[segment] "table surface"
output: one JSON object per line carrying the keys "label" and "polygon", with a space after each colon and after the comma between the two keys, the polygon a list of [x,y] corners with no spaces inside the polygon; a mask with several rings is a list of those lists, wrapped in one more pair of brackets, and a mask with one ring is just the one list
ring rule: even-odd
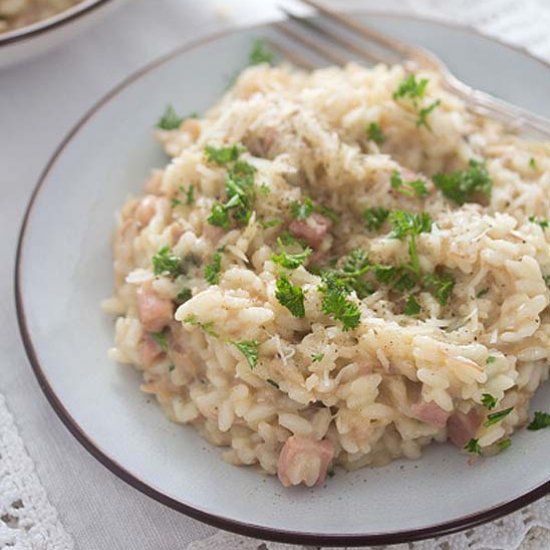
{"label": "table surface", "polygon": [[[185,42],[229,25],[254,23],[278,17],[275,0],[200,0],[131,0],[106,20],[75,39],[67,45],[40,58],[0,71],[0,158],[2,163],[0,213],[1,250],[4,261],[0,263],[0,342],[0,392],[4,394],[20,433],[53,506],[57,509],[62,523],[79,548],[154,550],[185,548],[190,541],[215,534],[215,529],[192,520],[149,499],[114,476],[87,453],[67,431],[50,407],[39,388],[26,358],[18,333],[12,289],[13,261],[20,224],[27,201],[41,171],[56,147],[79,117],[101,96],[139,67]],[[356,6],[365,4],[357,1],[338,3]]]}

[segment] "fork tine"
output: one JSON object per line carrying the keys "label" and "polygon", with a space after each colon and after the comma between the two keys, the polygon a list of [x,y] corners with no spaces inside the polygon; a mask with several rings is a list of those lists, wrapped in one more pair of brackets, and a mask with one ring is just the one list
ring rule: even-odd
{"label": "fork tine", "polygon": [[266,37],[265,41],[268,46],[277,53],[285,59],[289,60],[291,62],[296,66],[304,68],[308,70],[314,70],[318,66],[311,61],[294,50],[286,47],[276,41]]}
{"label": "fork tine", "polygon": [[377,63],[379,62],[390,63],[389,58],[383,55],[375,53],[334,32],[324,28],[320,25],[308,19],[297,16],[283,7],[279,7],[288,18],[297,23],[332,41],[347,50],[358,54],[361,58],[365,58],[372,62]]}
{"label": "fork tine", "polygon": [[363,24],[356,21],[350,17],[332,10],[317,0],[301,0],[301,2],[315,9],[321,14],[333,21],[337,22],[341,25],[357,33],[365,38],[381,45],[392,51],[397,52],[403,56],[413,58],[415,57],[415,49],[403,42],[397,39],[389,37]]}
{"label": "fork tine", "polygon": [[275,27],[281,32],[293,40],[301,44],[311,51],[314,51],[315,53],[329,61],[338,65],[344,65],[347,61],[344,57],[334,52],[317,41],[310,38],[292,29],[281,23],[275,23]]}

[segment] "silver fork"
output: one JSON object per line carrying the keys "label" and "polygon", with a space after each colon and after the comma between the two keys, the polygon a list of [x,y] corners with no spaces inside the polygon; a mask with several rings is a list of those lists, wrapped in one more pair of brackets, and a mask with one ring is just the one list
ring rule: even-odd
{"label": "silver fork", "polygon": [[[352,54],[369,63],[390,63],[403,62],[405,66],[415,70],[421,69],[437,72],[441,77],[443,87],[463,99],[466,105],[472,112],[494,119],[515,131],[520,131],[538,138],[550,139],[550,119],[536,114],[469,86],[455,77],[441,60],[433,53],[421,47],[415,46],[384,34],[348,16],[330,9],[317,0],[301,0],[301,2],[314,8],[321,17],[319,21],[327,20],[337,25],[338,31],[310,19],[297,16],[286,9],[280,7],[293,24],[276,23],[277,30],[318,57],[333,64],[343,65],[350,60],[345,54]],[[268,39],[269,44],[284,57],[299,66],[313,70],[317,65],[310,58],[300,54],[288,43],[283,44],[274,39]]]}

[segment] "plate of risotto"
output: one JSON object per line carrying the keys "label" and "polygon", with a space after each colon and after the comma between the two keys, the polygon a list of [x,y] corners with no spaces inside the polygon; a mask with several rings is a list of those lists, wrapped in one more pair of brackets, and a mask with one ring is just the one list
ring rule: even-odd
{"label": "plate of risotto", "polygon": [[[221,35],[182,49],[137,73],[96,105],[63,142],[41,178],[27,212],[18,250],[16,289],[21,330],[32,365],[48,399],[70,430],[95,457],[133,486],[170,507],[222,528],[262,538],[305,544],[352,545],[410,541],[460,530],[506,514],[549,492],[550,395],[548,383],[550,348],[550,145],[513,134],[496,123],[469,112],[461,100],[444,90],[437,74],[395,66],[350,64],[305,71],[276,59],[260,40],[276,31],[268,26]],[[392,16],[357,15],[382,30],[433,49],[465,81],[548,116],[549,68],[525,54],[463,29]]]}

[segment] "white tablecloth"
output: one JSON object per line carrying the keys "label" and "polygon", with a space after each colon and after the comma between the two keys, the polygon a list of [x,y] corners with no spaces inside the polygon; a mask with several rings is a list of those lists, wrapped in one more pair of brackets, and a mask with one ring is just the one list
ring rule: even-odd
{"label": "white tablecloth", "polygon": [[[88,107],[128,74],[176,46],[227,25],[253,23],[278,17],[275,0],[132,0],[111,17],[61,49],[33,61],[0,71],[0,232],[1,238],[0,287],[0,514],[0,548],[31,549],[155,549],[257,549],[261,543],[221,533],[158,504],[122,482],[91,457],[66,430],[46,402],[28,364],[19,337],[15,315],[12,284],[13,260],[20,221],[27,201],[40,172],[60,140]],[[529,47],[535,53],[550,59],[550,3],[546,0],[396,0],[383,2],[368,0],[334,2],[341,6],[410,11],[436,17],[445,17],[475,25],[487,32]],[[550,514],[550,501],[546,500],[498,525],[490,525],[449,539],[447,548],[513,548],[534,549],[550,548]],[[438,542],[426,541],[415,548],[443,548]],[[267,543],[267,549],[281,549],[287,546]]]}

